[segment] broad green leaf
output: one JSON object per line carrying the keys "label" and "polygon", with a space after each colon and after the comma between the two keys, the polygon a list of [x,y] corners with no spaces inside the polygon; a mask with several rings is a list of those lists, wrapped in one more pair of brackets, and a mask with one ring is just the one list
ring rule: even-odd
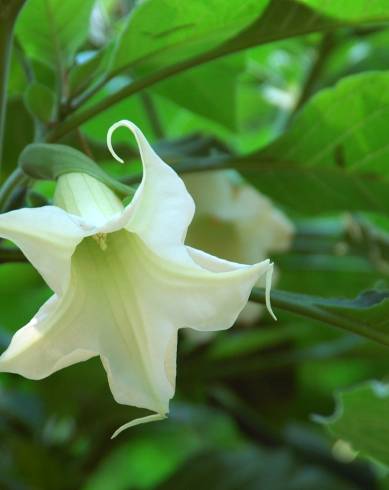
{"label": "broad green leaf", "polygon": [[237,115],[238,78],[244,69],[244,60],[241,58],[235,58],[231,60],[217,60],[209,64],[197,67],[158,84],[154,88],[155,92],[166,97],[174,102],[179,106],[184,107],[193,112],[217,122],[232,130],[236,129]]}
{"label": "broad green leaf", "polygon": [[89,27],[89,20],[94,0],[84,0],[80,2],[76,0],[29,0],[21,13],[16,26],[16,34],[19,41],[29,56],[50,65],[62,73],[69,63],[76,50],[85,40]]}
{"label": "broad green leaf", "polygon": [[373,22],[378,21],[387,16],[389,7],[387,0],[342,0],[338,1],[328,0],[296,0],[318,11],[327,16],[354,22],[362,22],[367,19]]}
{"label": "broad green leaf", "polygon": [[268,4],[268,0],[230,0],[226,2],[222,0],[210,0],[206,2],[183,2],[179,0],[147,0],[140,3],[130,16],[127,24],[119,40],[112,69],[116,72],[130,65],[150,64],[156,59],[159,67],[168,64],[172,64],[195,55],[203,51],[214,47],[233,36],[248,25],[259,16]]}
{"label": "broad green leaf", "polygon": [[385,0],[372,1],[368,0],[357,0],[357,9],[355,9],[353,0],[347,0],[348,5],[352,4],[354,8],[346,7],[345,1],[319,0],[272,0],[263,15],[259,17],[246,29],[237,36],[223,45],[220,49],[224,54],[256,45],[315,32],[334,30],[343,26],[348,26],[387,22],[389,18],[389,6]]}
{"label": "broad green leaf", "polygon": [[[169,15],[162,7],[178,6],[178,0],[149,0],[140,4],[130,17],[127,27],[118,41],[118,47],[109,78],[127,70],[141,74],[151,67],[158,70],[147,77],[143,85],[141,79],[134,85],[130,84],[120,90],[105,101],[70,117],[63,125],[56,128],[49,136],[50,141],[54,141],[63,136],[80,124],[102,112],[124,98],[180,72],[228,54],[262,44],[315,32],[331,31],[340,27],[389,21],[389,6],[380,16],[374,15],[374,10],[371,11],[370,2],[366,0],[364,17],[357,24],[354,19],[338,19],[320,15],[318,12],[294,0],[272,0],[260,3],[248,0],[237,9],[231,8],[231,2],[226,3],[222,0],[211,0],[223,9],[224,15],[217,9],[212,10],[209,5],[205,6],[201,23],[196,23],[197,7],[193,13],[193,1],[182,4],[175,11],[179,18],[174,15]],[[245,18],[246,26],[241,25],[239,33],[231,38],[231,29],[220,29],[218,17],[224,20]],[[199,32],[200,40],[196,37],[192,39],[189,34],[193,30],[193,26],[202,26]],[[219,36],[211,30],[219,25],[218,31],[228,32],[228,36]],[[247,6],[247,13],[251,13],[251,19],[236,16],[245,12]],[[161,31],[161,24],[169,18],[167,30]],[[157,35],[150,40],[150,33],[157,30]],[[183,5],[188,6],[189,11],[182,9]]]}
{"label": "broad green leaf", "polygon": [[334,415],[330,417],[315,417],[317,421],[325,424],[334,436],[351,444],[353,450],[363,455],[389,466],[389,447],[387,443],[389,438],[389,422],[388,418],[389,406],[389,385],[376,381],[368,381],[347,391],[342,391],[337,394],[337,406]]}
{"label": "broad green leaf", "polygon": [[297,162],[306,167],[344,168],[355,174],[361,172],[372,173],[389,177],[389,168],[387,161],[389,150],[387,146],[385,122],[389,113],[389,73],[373,72],[349,77],[338,83],[335,87],[322,91],[308,103],[306,107],[295,119],[290,130],[263,154],[281,158],[287,162]]}
{"label": "broad green leaf", "polygon": [[353,76],[343,80],[333,88],[322,91],[309,102],[293,122],[289,130],[277,140],[259,153],[250,157],[251,165],[247,162],[240,167],[243,174],[255,185],[280,202],[303,213],[314,213],[341,210],[364,210],[389,213],[389,203],[387,197],[389,189],[389,148],[387,142],[386,122],[389,116],[389,74],[376,72]]}
{"label": "broad green leaf", "polygon": [[52,119],[54,115],[56,100],[55,93],[44,85],[37,82],[32,82],[27,88],[24,99],[27,107],[31,114],[43,123],[49,123]]}
{"label": "broad green leaf", "polygon": [[[337,327],[362,336],[383,344],[389,346],[389,290],[380,290],[376,289],[364,291],[354,299],[338,298],[325,298],[318,296],[282,291],[272,289],[272,305],[275,310],[278,306],[283,310],[302,315]],[[264,302],[264,289],[254,288],[250,297],[251,301]]]}
{"label": "broad green leaf", "polygon": [[[384,0],[380,0],[379,5],[369,0],[358,0],[357,8],[350,8],[339,2],[322,2],[318,0],[269,0],[238,2],[234,0],[227,3],[222,0],[212,0],[211,4],[204,4],[189,2],[177,8],[178,0],[148,0],[139,6],[130,17],[127,26],[119,40],[113,68],[114,73],[129,67],[137,67],[151,63],[159,68],[173,64],[216,47],[215,55],[219,56],[257,45],[312,32],[335,29],[341,26],[389,21],[389,7]],[[202,22],[197,22],[200,17]]]}

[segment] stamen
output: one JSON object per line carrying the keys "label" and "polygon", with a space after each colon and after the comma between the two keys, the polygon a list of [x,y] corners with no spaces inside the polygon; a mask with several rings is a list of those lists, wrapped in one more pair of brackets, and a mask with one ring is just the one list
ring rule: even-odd
{"label": "stamen", "polygon": [[98,233],[94,235],[93,234],[93,238],[97,243],[103,252],[104,251],[107,249],[107,234],[105,233]]}

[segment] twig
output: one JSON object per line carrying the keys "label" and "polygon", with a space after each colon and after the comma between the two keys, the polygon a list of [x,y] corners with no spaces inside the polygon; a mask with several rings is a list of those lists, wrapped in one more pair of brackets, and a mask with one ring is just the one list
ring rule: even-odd
{"label": "twig", "polygon": [[146,112],[153,131],[154,135],[157,139],[162,139],[165,137],[163,128],[152,98],[147,92],[141,92],[140,96]]}
{"label": "twig", "polygon": [[293,110],[292,115],[299,110],[313,93],[315,86],[321,75],[324,67],[331,53],[336,46],[334,34],[330,32],[324,34],[318,48],[315,59],[309,71],[304,83],[299,97]]}
{"label": "twig", "polygon": [[0,174],[3,155],[3,145],[7,96],[7,89],[13,37],[14,27],[18,13],[23,5],[25,0],[15,0],[6,2],[1,1],[0,4]]}

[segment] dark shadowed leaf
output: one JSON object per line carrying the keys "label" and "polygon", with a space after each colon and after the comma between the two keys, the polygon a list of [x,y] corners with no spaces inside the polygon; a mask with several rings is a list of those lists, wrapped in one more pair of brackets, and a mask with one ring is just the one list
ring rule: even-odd
{"label": "dark shadowed leaf", "polygon": [[28,87],[25,94],[25,103],[32,116],[36,117],[40,122],[47,123],[51,121],[54,115],[56,98],[54,93],[44,85],[37,82],[32,82]]}

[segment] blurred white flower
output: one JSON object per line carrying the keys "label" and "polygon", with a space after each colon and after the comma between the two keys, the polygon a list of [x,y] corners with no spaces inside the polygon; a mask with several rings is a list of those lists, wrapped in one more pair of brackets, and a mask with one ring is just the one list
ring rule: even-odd
{"label": "blurred white flower", "polygon": [[108,134],[108,145],[114,156],[110,141],[112,133],[118,126],[125,126],[133,132],[139,146],[144,172],[143,179],[132,201],[126,208],[108,187],[86,174],[70,173],[60,177],[56,188],[55,205],[32,209],[21,209],[0,215],[0,236],[15,242],[55,293],[41,308],[33,319],[14,335],[8,349],[0,356],[0,370],[19,374],[32,379],[41,379],[67,366],[100,355],[114,397],[117,402],[149,409],[156,414],[132,421],[118,430],[115,435],[126,427],[166,417],[175,388],[177,332],[180,327],[189,327],[202,331],[227,329],[233,324],[246,303],[253,285],[263,276],[267,276],[268,308],[272,264],[268,260],[249,266],[223,260],[184,245],[185,234],[194,214],[194,203],[178,175],[156,155],[139,129],[127,120],[113,125]]}
{"label": "blurred white flower", "polygon": [[[195,217],[189,229],[187,239],[188,244],[229,260],[251,264],[262,260],[271,252],[280,252],[285,251],[289,248],[294,232],[293,224],[280,210],[275,207],[269,199],[244,182],[236,172],[227,170],[188,174],[184,176],[184,181],[196,204],[196,212]],[[253,323],[259,319],[262,308],[259,304],[249,303],[239,316],[239,320],[244,323]],[[256,285],[264,287],[264,282],[260,279]]]}

